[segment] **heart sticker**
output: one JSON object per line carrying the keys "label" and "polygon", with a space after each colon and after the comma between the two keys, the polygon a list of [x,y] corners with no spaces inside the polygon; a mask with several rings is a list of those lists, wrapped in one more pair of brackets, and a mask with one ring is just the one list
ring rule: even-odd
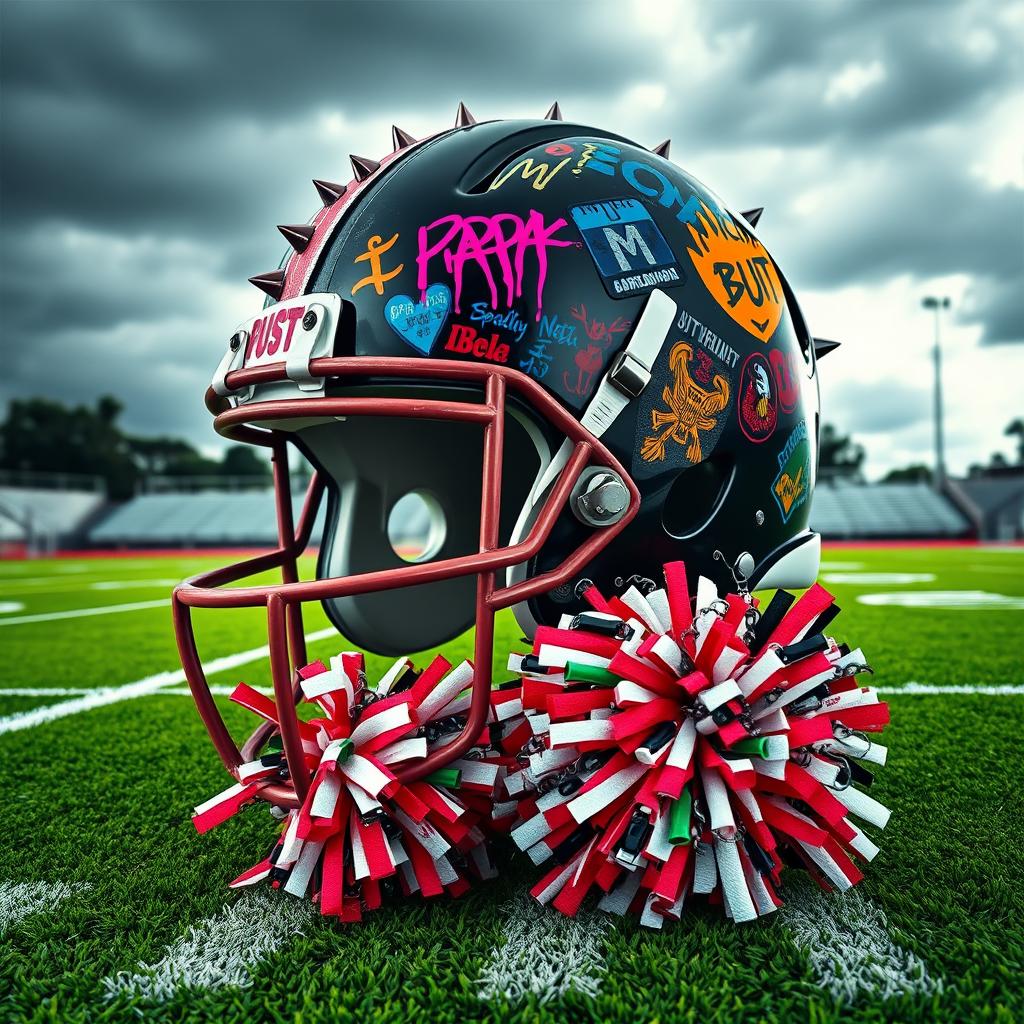
{"label": "heart sticker", "polygon": [[416,302],[408,295],[398,295],[389,299],[385,307],[385,316],[390,326],[401,338],[418,352],[424,355],[430,354],[438,336],[448,317],[451,306],[451,292],[448,286],[443,284],[434,284],[427,287],[423,302]]}

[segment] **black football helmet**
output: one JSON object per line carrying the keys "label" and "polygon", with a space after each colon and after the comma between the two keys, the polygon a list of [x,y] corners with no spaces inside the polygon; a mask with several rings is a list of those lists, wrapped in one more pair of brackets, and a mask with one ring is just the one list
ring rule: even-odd
{"label": "black football helmet", "polygon": [[[519,596],[514,611],[525,633],[579,609],[582,580],[612,592],[628,577],[655,579],[662,564],[683,558],[690,572],[711,577],[725,591],[738,575],[752,587],[807,587],[816,576],[821,542],[807,525],[816,466],[819,410],[815,346],[789,285],[756,232],[760,209],[739,213],[668,158],[668,143],[652,151],[609,131],[562,121],[556,106],[545,119],[477,122],[461,106],[455,128],[420,141],[395,128],[393,152],[379,162],[353,156],[354,179],[346,184],[316,181],[322,206],[308,224],[280,227],[291,247],[278,270],[251,279],[269,295],[266,307],[237,328],[214,380],[210,403],[222,434],[282,449],[291,440],[313,465],[328,505],[315,591],[342,636],[380,653],[403,653],[441,643],[472,626],[479,604],[474,573],[406,575],[409,586],[379,581],[411,567],[388,538],[387,519],[397,500],[412,492],[424,498],[430,540],[416,568],[471,558]],[[445,404],[484,398],[489,375],[502,379],[501,485],[479,470],[494,456],[476,421],[444,415]],[[603,455],[577,473],[565,503],[553,518],[542,511],[582,438]],[[366,592],[331,590],[326,582],[360,576],[372,584]],[[349,398],[356,414],[325,414],[325,401]],[[492,541],[481,539],[481,511],[493,506]],[[424,414],[396,414],[395,401],[420,403]],[[514,565],[497,552],[530,553]],[[573,438],[556,406],[576,422]]]}

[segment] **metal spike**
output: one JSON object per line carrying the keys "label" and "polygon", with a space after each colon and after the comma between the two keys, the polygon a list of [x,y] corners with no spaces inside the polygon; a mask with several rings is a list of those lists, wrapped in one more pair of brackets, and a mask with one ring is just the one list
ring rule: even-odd
{"label": "metal spike", "polygon": [[756,227],[764,208],[756,208],[742,212],[742,215],[752,227]]}
{"label": "metal spike", "polygon": [[325,207],[331,206],[341,198],[346,192],[346,186],[329,181],[320,179],[314,179],[313,182]]}
{"label": "metal spike", "polygon": [[657,146],[653,148],[652,152],[657,155],[667,159],[669,156],[670,147],[671,143],[671,139],[666,139]]}
{"label": "metal spike", "polygon": [[277,225],[278,229],[296,252],[302,253],[307,247],[315,231],[315,226],[307,224],[299,225]]}
{"label": "metal spike", "polygon": [[816,358],[820,359],[827,355],[839,347],[842,343],[832,340],[814,337],[813,342]]}
{"label": "metal spike", "polygon": [[248,280],[267,294],[276,301],[280,300],[284,287],[286,274],[283,268],[250,277]]}
{"label": "metal spike", "polygon": [[475,124],[476,120],[462,101],[460,102],[457,112],[455,124],[455,128],[463,128]]}
{"label": "metal spike", "polygon": [[558,102],[556,100],[551,106],[544,116],[545,120],[563,121],[562,113]]}
{"label": "metal spike", "polygon": [[367,158],[354,155],[350,155],[350,160],[356,179],[361,182],[366,179],[377,170],[380,166],[379,162]]}
{"label": "metal spike", "polygon": [[392,129],[393,150],[396,152],[416,143],[417,139],[393,124]]}

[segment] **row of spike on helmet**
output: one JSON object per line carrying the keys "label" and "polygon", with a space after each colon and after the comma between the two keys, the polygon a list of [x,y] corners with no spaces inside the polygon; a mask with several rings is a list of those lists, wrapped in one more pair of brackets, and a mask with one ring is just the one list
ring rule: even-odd
{"label": "row of spike on helmet", "polygon": [[[280,299],[285,284],[285,271],[280,268],[248,278],[250,282],[267,294],[276,302]],[[295,225],[277,225],[278,229],[296,252],[301,253],[307,248],[315,232],[314,224],[299,224]],[[314,179],[314,184],[325,207],[331,206],[347,192],[348,186],[322,179]],[[382,162],[356,155],[349,155],[357,185],[361,183],[380,168]],[[417,139],[397,126],[392,125],[393,152],[397,153],[415,143]],[[476,124],[476,119],[461,101],[456,114],[455,128],[463,128]],[[557,100],[544,115],[545,120],[562,121],[563,116]],[[667,139],[651,150],[655,155],[668,159],[671,141]],[[742,213],[752,227],[756,225],[764,208],[757,208]]]}
{"label": "row of spike on helmet", "polygon": [[[250,277],[249,281],[270,296],[275,302],[279,301],[284,288],[286,272],[283,268]],[[314,224],[278,225],[278,229],[297,253],[301,253],[306,249],[315,232]],[[313,180],[325,208],[334,204],[347,192],[348,186],[320,179]],[[360,184],[381,167],[381,162],[350,154],[356,184]],[[394,124],[392,130],[393,153],[398,153],[419,140]],[[464,128],[478,123],[463,101],[459,103],[454,128]],[[838,341],[814,337],[812,341],[818,359],[840,347]],[[755,228],[763,212],[763,206],[741,212],[742,217]],[[544,116],[545,120],[562,121],[563,117],[559,103],[555,100]],[[667,139],[651,150],[655,155],[668,159],[671,141]]]}

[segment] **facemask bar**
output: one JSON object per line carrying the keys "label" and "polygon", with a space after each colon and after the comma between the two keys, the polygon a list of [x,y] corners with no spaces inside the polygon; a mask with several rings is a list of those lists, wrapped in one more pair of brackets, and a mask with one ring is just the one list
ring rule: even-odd
{"label": "facemask bar", "polygon": [[[568,582],[623,530],[639,511],[640,493],[629,475],[603,444],[533,380],[507,367],[456,361],[436,362],[412,358],[355,357],[312,359],[309,372],[324,379],[381,378],[469,382],[485,385],[485,402],[395,398],[335,397],[283,399],[234,405],[209,390],[205,399],[219,433],[230,439],[272,448],[279,545],[275,551],[193,577],[175,589],[172,601],[176,635],[183,667],[201,716],[225,766],[234,774],[239,764],[255,757],[274,729],[270,723],[260,726],[239,751],[215,705],[197,650],[191,616],[192,607],[266,607],[270,662],[284,750],[288,765],[303,765],[295,706],[301,696],[296,669],[306,663],[301,605],[306,602],[385,590],[467,575],[477,576],[473,687],[467,723],[455,740],[401,773],[404,782],[416,781],[466,752],[486,725],[493,664],[494,617],[497,611]],[[287,434],[276,428],[282,421],[361,415],[458,420],[480,423],[484,431],[479,549],[475,554],[332,579],[298,582],[297,560],[308,545],[325,484],[318,473],[312,478],[297,528],[293,524],[287,457]],[[498,547],[506,397],[509,388],[566,437],[571,450],[528,535],[508,547]],[[610,468],[622,478],[630,494],[630,508],[620,521],[598,530],[555,569],[498,589],[499,572],[535,558],[567,504],[582,470],[590,464]],[[284,363],[232,371],[224,378],[232,392],[246,394],[249,388],[287,380]],[[286,784],[262,789],[261,798],[283,806],[299,807],[312,780],[301,770]],[[282,583],[243,587],[225,587],[270,569],[281,569]],[[266,421],[270,430],[250,425]]]}

